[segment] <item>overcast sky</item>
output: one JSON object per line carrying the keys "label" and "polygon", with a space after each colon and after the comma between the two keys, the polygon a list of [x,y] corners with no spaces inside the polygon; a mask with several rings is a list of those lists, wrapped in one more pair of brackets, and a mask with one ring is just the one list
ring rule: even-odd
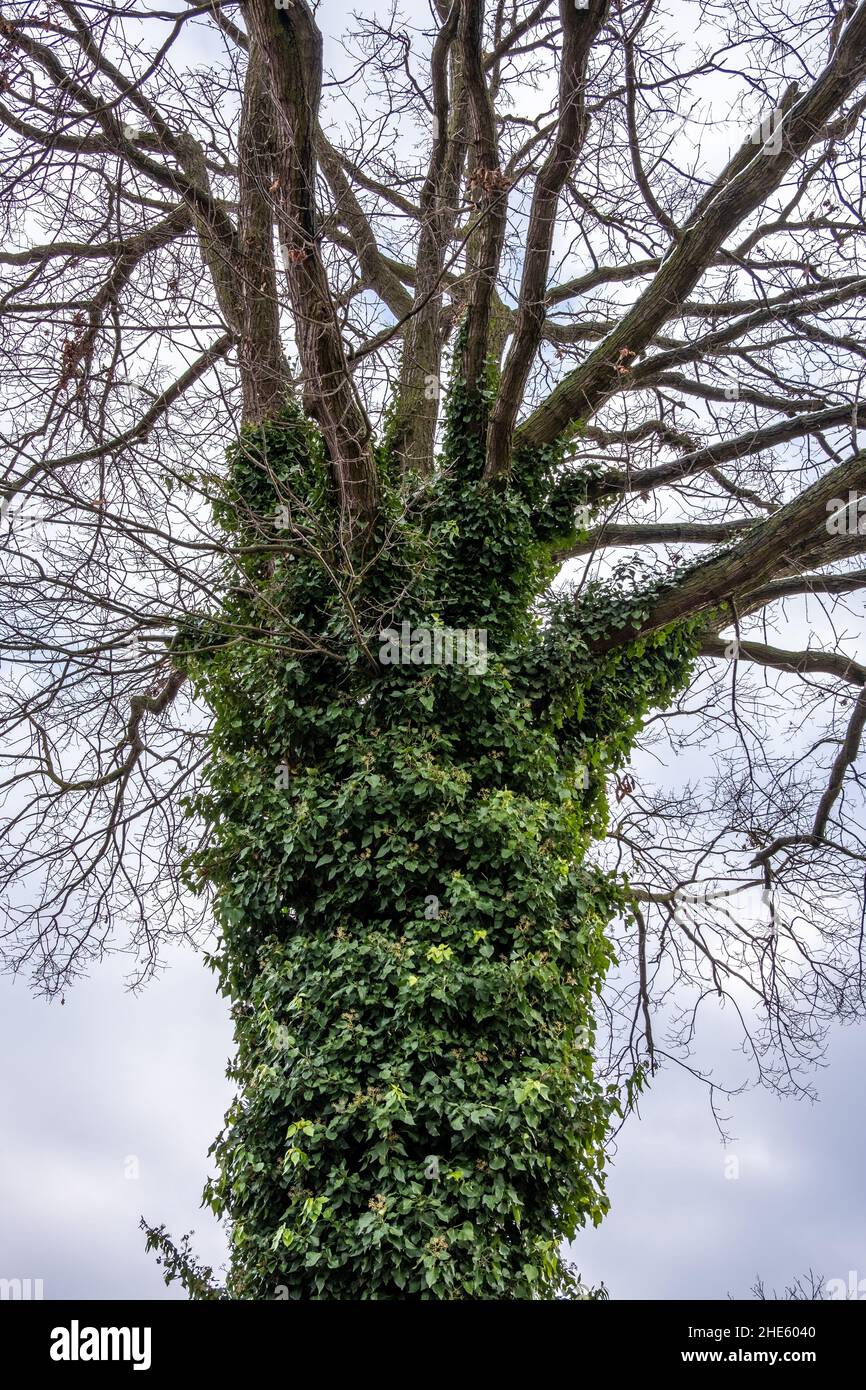
{"label": "overcast sky", "polygon": [[[0,1032],[4,1061],[0,1082],[3,1141],[0,1147],[0,1278],[43,1278],[45,1298],[160,1298],[179,1295],[165,1289],[152,1254],[145,1253],[137,1218],[166,1224],[175,1237],[194,1227],[199,1257],[220,1264],[224,1248],[221,1230],[198,1203],[208,1167],[206,1154],[230,1095],[223,1073],[231,1042],[226,1009],[201,961],[188,951],[174,953],[169,971],[136,998],[124,992],[120,962],[110,962],[68,994],[63,1007],[30,998],[22,983],[0,980]],[[642,1104],[642,1118],[629,1120],[610,1170],[611,1214],[599,1229],[580,1236],[574,1251],[579,1269],[593,1284],[603,1280],[614,1298],[747,1297],[756,1273],[777,1287],[811,1267],[828,1278],[866,1277],[866,1210],[864,1204],[866,1085],[863,1063],[866,1028],[834,1033],[816,1107],[755,1092],[729,1105],[736,1142],[722,1148],[701,1088],[683,1072],[661,1073]],[[732,1040],[719,1031],[704,1043],[729,1070]],[[739,1178],[726,1177],[726,1159],[739,1159]]]}

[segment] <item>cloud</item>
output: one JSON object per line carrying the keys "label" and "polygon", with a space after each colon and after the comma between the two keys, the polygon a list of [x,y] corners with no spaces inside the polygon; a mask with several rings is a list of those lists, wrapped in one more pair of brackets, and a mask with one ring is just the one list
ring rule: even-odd
{"label": "cloud", "polygon": [[[223,1231],[198,1204],[208,1168],[207,1152],[231,1095],[223,1066],[232,1046],[227,1010],[200,958],[178,949],[166,973],[136,998],[124,991],[120,962],[107,962],[94,978],[71,991],[63,1008],[32,999],[19,984],[0,979],[0,1032],[6,1063],[0,1081],[5,1140],[0,1154],[0,1277],[43,1278],[46,1298],[162,1298],[183,1296],[166,1287],[137,1227],[140,1213],[177,1236],[194,1227],[198,1257],[218,1267],[225,1255]],[[573,1247],[578,1268],[592,1284],[603,1280],[614,1298],[746,1297],[758,1273],[772,1290],[809,1269],[846,1280],[851,1269],[866,1277],[866,1232],[862,1180],[866,1164],[866,1085],[862,1064],[864,1028],[834,1032],[816,1106],[752,1092],[723,1106],[736,1140],[725,1150],[718,1139],[704,1089],[680,1068],[662,1070],[621,1135],[608,1179],[613,1210],[600,1228],[582,1233]],[[730,1074],[733,1025],[721,1016],[705,1023],[701,1063],[717,1061],[720,1074]],[[123,1176],[129,1157],[139,1160],[139,1178]],[[728,1176],[731,1157],[738,1159],[738,1176]]]}

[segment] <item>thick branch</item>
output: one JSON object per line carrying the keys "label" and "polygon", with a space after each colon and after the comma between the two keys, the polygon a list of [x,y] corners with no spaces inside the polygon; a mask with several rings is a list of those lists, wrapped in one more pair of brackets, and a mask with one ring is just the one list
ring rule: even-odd
{"label": "thick branch", "polygon": [[239,360],[245,420],[258,423],[277,416],[290,390],[289,370],[280,340],[279,315],[273,248],[274,212],[270,187],[274,178],[275,150],[273,110],[262,53],[253,40],[245,77],[239,134],[239,218],[242,280],[239,287],[241,314]]}
{"label": "thick branch", "polygon": [[[433,111],[433,137],[430,161],[420,198],[420,224],[414,274],[416,312],[407,324],[401,363],[398,412],[395,422],[394,449],[403,462],[404,471],[426,474],[432,471],[434,439],[437,419],[442,341],[441,317],[445,254],[455,225],[459,184],[466,156],[467,95],[462,79],[462,65],[456,45],[459,11],[459,0],[455,0],[436,38],[431,58],[431,84]],[[453,102],[449,89],[449,64],[453,73]]]}
{"label": "thick branch", "polygon": [[693,523],[689,522],[632,524],[605,524],[590,532],[587,537],[569,548],[556,554],[556,560],[561,562],[606,548],[661,544],[703,544],[724,542],[756,524],[753,518],[739,518],[727,522],[713,523]]}
{"label": "thick branch", "polygon": [[794,416],[728,440],[720,440],[692,451],[671,462],[635,473],[612,472],[590,485],[590,498],[607,494],[614,490],[642,492],[674,483],[715,466],[764,451],[798,438],[817,433],[824,429],[850,424],[854,427],[866,425],[866,407],[846,403]]}
{"label": "thick branch", "polygon": [[841,652],[826,652],[812,649],[800,650],[788,650],[749,640],[740,640],[735,643],[717,636],[707,636],[701,641],[700,654],[713,658],[730,659],[733,653],[739,659],[784,671],[805,675],[810,674],[826,674],[859,686],[866,684],[866,668]]}
{"label": "thick branch", "polygon": [[284,249],[297,343],[302,368],[305,411],[318,422],[327,445],[334,482],[339,494],[344,527],[350,532],[367,529],[377,512],[378,481],[370,447],[370,428],[357,394],[347,364],[319,246],[315,203],[316,145],[322,74],[322,39],[306,0],[290,0],[279,10],[268,0],[250,0],[246,12],[251,47],[265,55],[275,116],[275,187],[278,224]]}
{"label": "thick branch", "polygon": [[593,41],[607,18],[608,0],[590,0],[585,10],[576,9],[572,0],[559,0],[563,41],[559,79],[558,124],[553,146],[538,175],[533,194],[513,342],[504,368],[500,388],[491,418],[485,474],[490,479],[509,471],[514,427],[530,371],[541,340],[546,312],[547,279],[560,194],[574,167],[586,136],[585,81],[587,64]]}
{"label": "thick branch", "polygon": [[866,450],[831,471],[770,517],[755,524],[739,544],[697,566],[651,601],[644,617],[630,620],[623,628],[595,640],[592,645],[595,650],[607,650],[713,607],[720,607],[726,599],[769,580],[779,573],[796,567],[796,558],[826,525],[828,503],[866,482]]}
{"label": "thick branch", "polygon": [[[467,249],[469,293],[462,365],[464,381],[470,390],[478,389],[484,374],[489,345],[491,314],[494,302],[496,278],[505,234],[509,180],[500,167],[494,106],[486,78],[482,53],[485,0],[463,0],[459,24],[459,38],[473,134],[473,154],[469,184],[475,211],[475,228],[469,239]],[[477,421],[480,436],[485,422]]]}
{"label": "thick branch", "polygon": [[516,432],[515,443],[536,448],[557,438],[578,419],[586,420],[621,387],[623,354],[636,355],[643,351],[662,324],[678,311],[729,234],[777,188],[790,168],[823,133],[832,115],[863,79],[866,68],[866,0],[861,0],[829,64],[801,98],[791,88],[781,106],[782,122],[776,133],[779,142],[758,147],[747,141],[694,209],[691,219],[670,250],[650,285],[605,341],[587,360],[564,380]]}

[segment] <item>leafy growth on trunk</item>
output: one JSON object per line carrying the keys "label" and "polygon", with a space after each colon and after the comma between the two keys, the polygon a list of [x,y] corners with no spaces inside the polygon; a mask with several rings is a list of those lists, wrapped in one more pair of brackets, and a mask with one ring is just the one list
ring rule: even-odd
{"label": "leafy growth on trunk", "polygon": [[[246,432],[231,453],[226,495],[215,510],[242,570],[217,620],[185,635],[183,661],[216,716],[207,789],[193,807],[210,828],[206,844],[187,868],[191,884],[212,889],[223,943],[211,961],[235,1018],[237,1096],[213,1150],[220,1169],[205,1195],[232,1232],[228,1295],[237,1298],[551,1298],[576,1287],[560,1248],[588,1220],[598,1224],[607,1209],[603,1170],[605,1139],[621,1098],[593,1077],[593,1004],[612,956],[605,931],[613,915],[629,911],[627,886],[588,861],[587,849],[606,827],[605,775],[626,758],[644,711],[686,682],[693,650],[686,628],[593,659],[585,633],[602,615],[617,620],[614,591],[590,590],[582,599],[548,593],[553,550],[571,530],[581,479],[565,479],[556,448],[520,456],[507,484],[492,488],[481,479],[482,459],[461,444],[488,401],[453,389],[440,469],[407,505],[393,487],[351,582],[336,585],[337,510],[320,438],[297,412]],[[486,629],[485,663],[381,664],[379,631],[407,622],[415,629]],[[280,508],[289,508],[291,544],[261,543]]]}

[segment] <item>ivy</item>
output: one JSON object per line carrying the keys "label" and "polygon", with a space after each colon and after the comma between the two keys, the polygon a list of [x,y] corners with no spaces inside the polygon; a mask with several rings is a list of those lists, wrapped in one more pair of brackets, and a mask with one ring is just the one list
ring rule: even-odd
{"label": "ivy", "polygon": [[[237,1048],[230,1070],[237,1095],[212,1150],[218,1169],[205,1198],[229,1227],[232,1253],[225,1295],[234,1298],[546,1298],[587,1295],[561,1256],[562,1243],[606,1214],[603,1147],[621,1098],[593,1075],[594,1003],[612,958],[607,925],[628,907],[625,886],[590,863],[586,851],[606,825],[605,774],[626,757],[645,710],[685,682],[695,643],[687,626],[594,660],[587,642],[600,625],[622,621],[644,599],[597,585],[580,598],[545,596],[555,545],[587,480],[560,484],[562,457],[555,449],[520,456],[508,485],[492,491],[482,481],[474,424],[486,401],[454,384],[438,476],[408,506],[388,481],[374,556],[351,585],[338,585],[336,508],[321,440],[297,412],[246,432],[230,454],[227,482],[214,513],[234,554],[222,609],[179,635],[175,653],[215,715],[206,788],[190,808],[208,828],[202,846],[185,867],[189,885],[211,893],[222,939],[210,963],[232,1008]],[[379,663],[379,628],[404,621],[420,626],[487,630],[487,667]],[[183,1254],[169,1263],[195,1298],[216,1296]],[[282,550],[266,524],[279,506],[293,521]]]}

